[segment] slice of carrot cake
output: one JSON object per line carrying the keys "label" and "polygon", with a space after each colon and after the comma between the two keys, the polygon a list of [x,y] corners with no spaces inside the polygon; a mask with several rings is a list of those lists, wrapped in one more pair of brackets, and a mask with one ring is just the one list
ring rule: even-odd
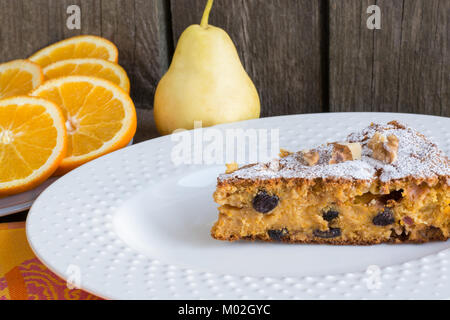
{"label": "slice of carrot cake", "polygon": [[450,232],[450,171],[449,160],[437,146],[417,131],[393,120],[386,125],[372,124],[360,132],[350,134],[345,142],[330,143],[313,149],[293,153],[282,151],[281,158],[267,163],[260,163],[237,168],[236,164],[229,165],[226,173],[219,176],[214,199],[219,205],[219,217],[211,232],[214,239],[234,241],[239,239],[307,243],[348,244],[374,244],[386,242],[423,242],[448,239]]}

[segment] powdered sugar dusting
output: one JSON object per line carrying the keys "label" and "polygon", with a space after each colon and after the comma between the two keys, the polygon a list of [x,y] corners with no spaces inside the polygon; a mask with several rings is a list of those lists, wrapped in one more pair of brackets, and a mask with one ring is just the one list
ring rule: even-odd
{"label": "powdered sugar dusting", "polygon": [[[371,180],[378,177],[383,182],[410,177],[425,179],[441,176],[450,176],[450,167],[448,158],[427,138],[413,129],[394,121],[386,125],[373,124],[359,132],[350,134],[347,142],[359,142],[362,146],[362,159],[335,164],[329,164],[333,148],[331,144],[323,145],[313,149],[320,154],[319,162],[313,166],[309,166],[303,161],[302,152],[293,153],[279,160],[279,166],[277,160],[264,164],[258,164],[246,166],[232,173],[219,175],[219,181],[231,179],[250,179],[301,178],[311,179],[324,178],[352,180]],[[393,134],[399,139],[399,146],[396,161],[390,164],[372,158],[372,150],[368,148],[367,144],[377,131],[387,136]]]}

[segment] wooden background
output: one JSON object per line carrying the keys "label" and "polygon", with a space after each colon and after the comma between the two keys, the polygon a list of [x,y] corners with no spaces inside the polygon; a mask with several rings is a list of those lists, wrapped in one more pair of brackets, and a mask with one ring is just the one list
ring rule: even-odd
{"label": "wooden background", "polygon": [[[449,34],[450,0],[216,0],[210,20],[211,24],[224,28],[234,40],[244,65],[260,92],[263,116],[313,112],[344,111],[380,111],[409,112],[450,116],[449,96],[450,92],[449,70],[450,66]],[[55,41],[79,34],[101,35],[115,42],[120,49],[120,62],[129,73],[132,83],[132,95],[138,108],[151,109],[156,85],[168,67],[178,38],[183,30],[190,24],[199,23],[206,0],[0,0],[0,62],[27,57],[35,51]],[[66,28],[67,7],[72,4],[80,5],[82,12],[82,29],[73,31]],[[379,4],[382,13],[381,30],[369,30],[366,26],[368,5]],[[151,118],[148,114],[140,119],[142,125],[149,125]]]}

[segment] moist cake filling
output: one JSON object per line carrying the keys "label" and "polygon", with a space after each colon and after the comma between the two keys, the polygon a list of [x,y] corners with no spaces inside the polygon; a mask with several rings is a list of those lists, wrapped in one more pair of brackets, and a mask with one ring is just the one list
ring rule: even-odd
{"label": "moist cake filling", "polygon": [[[439,183],[432,187],[427,187],[412,185],[405,189],[393,190],[387,194],[369,192],[370,186],[356,185],[342,189],[339,185],[327,187],[327,192],[318,193],[318,189],[324,189],[320,185],[312,185],[307,188],[303,185],[290,185],[274,184],[263,190],[256,188],[251,192],[246,188],[224,196],[219,202],[220,221],[214,228],[229,238],[238,239],[243,235],[247,237],[280,240],[288,236],[290,241],[310,241],[316,239],[330,239],[357,242],[361,239],[378,243],[397,239],[401,236],[402,240],[419,241],[431,230],[440,230],[437,240],[449,236],[449,197],[444,197],[447,187]],[[418,193],[417,189],[426,190]],[[263,201],[267,202],[264,207]]]}

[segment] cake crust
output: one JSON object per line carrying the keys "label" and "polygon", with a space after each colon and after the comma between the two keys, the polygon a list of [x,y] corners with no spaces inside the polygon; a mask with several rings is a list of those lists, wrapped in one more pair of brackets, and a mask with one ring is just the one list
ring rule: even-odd
{"label": "cake crust", "polygon": [[[423,236],[419,238],[415,239],[411,239],[399,240],[394,238],[389,240],[374,240],[370,241],[366,240],[327,240],[319,239],[297,240],[288,238],[284,238],[279,241],[284,243],[295,244],[310,244],[333,245],[355,245],[364,246],[380,244],[384,243],[389,244],[396,244],[400,243],[407,244],[420,244],[430,242],[445,241],[449,238],[442,235],[440,236]],[[211,236],[217,240],[233,242],[238,240],[257,241],[270,242],[274,242],[274,240],[263,236],[250,236],[242,238],[236,237],[235,236],[226,238],[219,238],[214,235]]]}

